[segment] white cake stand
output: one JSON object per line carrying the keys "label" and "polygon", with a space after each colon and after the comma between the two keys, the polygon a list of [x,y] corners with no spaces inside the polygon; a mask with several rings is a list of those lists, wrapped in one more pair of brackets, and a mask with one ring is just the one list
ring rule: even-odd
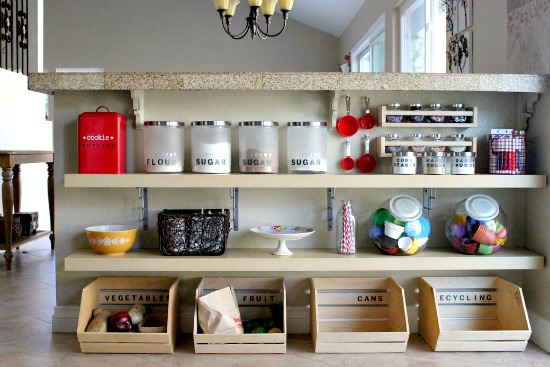
{"label": "white cake stand", "polygon": [[286,245],[286,241],[293,240],[299,240],[312,234],[316,231],[312,228],[300,226],[261,226],[252,228],[249,230],[262,238],[269,239],[275,239],[279,241],[277,249],[271,254],[281,256],[288,256],[293,254]]}

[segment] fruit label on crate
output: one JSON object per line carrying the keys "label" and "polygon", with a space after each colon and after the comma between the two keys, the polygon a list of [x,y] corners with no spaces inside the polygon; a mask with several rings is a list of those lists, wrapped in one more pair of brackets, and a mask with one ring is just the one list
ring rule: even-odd
{"label": "fruit label on crate", "polygon": [[239,305],[268,305],[276,303],[283,303],[283,293],[263,292],[252,292],[244,290],[235,290],[236,298]]}
{"label": "fruit label on crate", "polygon": [[167,305],[169,301],[169,290],[133,289],[129,290],[121,289],[102,289],[99,293],[99,303],[103,305],[119,305],[134,304],[138,303],[150,305]]}
{"label": "fruit label on crate", "polygon": [[317,297],[319,305],[389,305],[390,293],[382,291],[380,292],[371,292],[367,291],[363,292],[353,290],[355,291],[343,291],[339,292],[335,291],[327,292],[319,292]]}
{"label": "fruit label on crate", "polygon": [[438,304],[495,304],[497,301],[497,292],[489,290],[451,290],[447,291],[441,291],[434,293]]}

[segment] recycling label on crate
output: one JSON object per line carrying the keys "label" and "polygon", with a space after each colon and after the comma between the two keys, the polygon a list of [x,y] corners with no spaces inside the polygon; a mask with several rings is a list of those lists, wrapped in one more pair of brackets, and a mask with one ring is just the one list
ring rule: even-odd
{"label": "recycling label on crate", "polygon": [[435,292],[435,298],[438,304],[495,304],[497,301],[497,292],[493,290],[447,290]]}
{"label": "recycling label on crate", "polygon": [[169,302],[169,290],[143,289],[101,289],[99,292],[99,303],[103,305],[124,305],[140,303],[150,305],[167,305]]}

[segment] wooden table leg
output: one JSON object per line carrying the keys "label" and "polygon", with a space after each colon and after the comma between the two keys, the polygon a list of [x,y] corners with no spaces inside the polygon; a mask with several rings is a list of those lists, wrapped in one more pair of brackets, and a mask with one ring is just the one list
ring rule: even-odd
{"label": "wooden table leg", "polygon": [[13,174],[12,167],[2,167],[2,200],[4,219],[5,241],[6,249],[4,255],[6,263],[6,270],[11,270],[11,265],[13,257],[12,248],[12,233],[13,211]]}
{"label": "wooden table leg", "polygon": [[48,170],[47,168],[48,174],[47,184],[48,188],[48,196],[49,208],[51,233],[49,238],[51,243],[51,250],[54,250],[55,246],[55,207],[54,184],[54,162],[47,162]]}

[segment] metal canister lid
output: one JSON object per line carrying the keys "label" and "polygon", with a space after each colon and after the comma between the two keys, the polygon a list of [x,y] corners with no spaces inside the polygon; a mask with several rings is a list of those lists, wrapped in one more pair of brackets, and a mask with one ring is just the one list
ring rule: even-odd
{"label": "metal canister lid", "polygon": [[455,139],[460,140],[464,139],[464,134],[458,133],[456,134],[451,134],[451,138]]}
{"label": "metal canister lid", "polygon": [[398,103],[391,103],[393,104],[389,104],[388,107],[391,109],[397,110],[399,109],[401,105]]}
{"label": "metal canister lid", "polygon": [[416,158],[416,154],[415,152],[403,151],[392,152],[392,157],[412,157]]}
{"label": "metal canister lid", "polygon": [[422,104],[420,103],[412,103],[414,104],[410,104],[409,107],[411,108],[415,107],[413,108],[422,108]]}
{"label": "metal canister lid", "polygon": [[288,126],[291,127],[326,127],[328,126],[327,122],[311,121],[302,121],[298,122],[288,122]]}
{"label": "metal canister lid", "polygon": [[185,126],[185,123],[184,122],[174,121],[145,121],[144,124],[144,126],[153,126],[172,127],[181,127]]}
{"label": "metal canister lid", "polygon": [[425,152],[424,151],[423,156],[430,157],[445,157],[448,155],[444,152],[428,151],[430,152]]}
{"label": "metal canister lid", "polygon": [[231,126],[231,122],[227,121],[193,121],[192,123],[191,121],[191,126],[219,126],[217,127]]}
{"label": "metal canister lid", "polygon": [[414,133],[410,134],[410,136],[411,138],[415,138],[422,139],[423,135],[420,133]]}
{"label": "metal canister lid", "polygon": [[456,103],[458,104],[453,104],[452,107],[456,109],[457,108],[464,108],[464,105],[460,103]]}
{"label": "metal canister lid", "polygon": [[278,127],[278,122],[268,121],[241,121],[243,122],[239,122],[239,126],[252,126],[271,127]]}
{"label": "metal canister lid", "polygon": [[429,106],[433,109],[440,109],[442,108],[442,104],[438,103],[434,103]]}
{"label": "metal canister lid", "polygon": [[474,152],[451,152],[450,156],[453,157],[470,157],[474,158],[476,157],[476,153]]}
{"label": "metal canister lid", "polygon": [[395,133],[389,133],[385,135],[388,140],[397,140],[399,139],[399,135]]}
{"label": "metal canister lid", "polygon": [[435,140],[440,140],[442,139],[442,135],[439,133],[434,133],[430,135],[431,138]]}

